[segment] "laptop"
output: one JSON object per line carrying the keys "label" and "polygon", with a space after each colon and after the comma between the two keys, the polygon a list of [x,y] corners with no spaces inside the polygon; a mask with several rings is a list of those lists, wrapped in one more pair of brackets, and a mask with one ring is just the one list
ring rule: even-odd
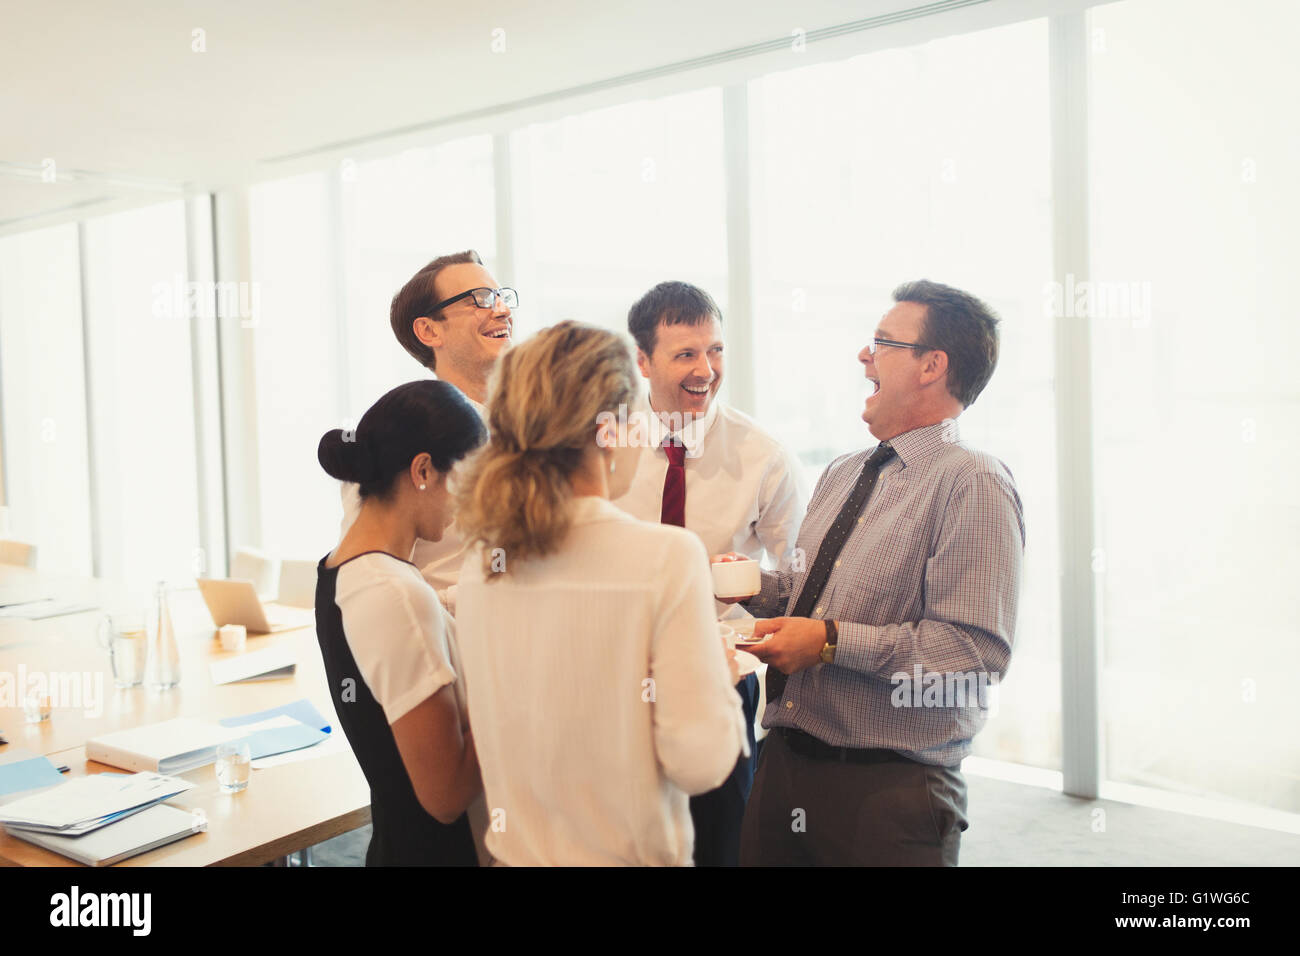
{"label": "laptop", "polygon": [[306,609],[276,607],[268,611],[251,581],[235,579],[200,579],[196,582],[217,628],[231,624],[243,625],[249,633],[273,633],[308,626],[314,623],[314,611]]}

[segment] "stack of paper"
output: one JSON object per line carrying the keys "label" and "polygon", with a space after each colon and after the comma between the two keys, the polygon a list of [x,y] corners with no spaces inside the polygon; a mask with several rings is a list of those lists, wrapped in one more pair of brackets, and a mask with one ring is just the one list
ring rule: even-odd
{"label": "stack of paper", "polygon": [[158,804],[83,836],[68,836],[28,831],[14,831],[12,835],[90,866],[106,866],[205,830],[208,824],[204,817],[164,804]]}
{"label": "stack of paper", "polygon": [[194,784],[181,779],[154,773],[139,773],[131,775],[101,774],[73,779],[0,807],[0,821],[8,831],[21,836],[20,831],[75,836],[83,835],[148,808],[178,794],[194,788]]}
{"label": "stack of paper", "polygon": [[11,835],[91,866],[108,865],[172,842],[206,829],[206,818],[161,802],[196,786],[181,779],[150,773],[127,775],[105,773],[71,780],[0,807],[0,821]]}

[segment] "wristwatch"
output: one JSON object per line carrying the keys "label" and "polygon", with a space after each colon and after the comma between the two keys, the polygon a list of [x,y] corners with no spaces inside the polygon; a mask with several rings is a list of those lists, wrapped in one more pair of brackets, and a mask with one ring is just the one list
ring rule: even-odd
{"label": "wristwatch", "polygon": [[826,620],[826,641],[820,653],[820,658],[822,663],[827,664],[833,663],[838,637],[838,631],[835,620]]}

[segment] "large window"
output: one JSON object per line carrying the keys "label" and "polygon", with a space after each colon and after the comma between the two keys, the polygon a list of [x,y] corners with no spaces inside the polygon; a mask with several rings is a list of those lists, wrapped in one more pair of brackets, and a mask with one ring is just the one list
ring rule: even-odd
{"label": "large window", "polygon": [[337,253],[338,237],[330,171],[262,184],[250,192],[252,280],[260,296],[260,315],[252,328],[243,329],[234,324],[233,333],[253,335],[256,359],[257,445],[262,540],[231,542],[231,547],[259,546],[280,559],[318,559],[337,542],[342,514],[339,485],[322,471],[315,456],[321,435],[330,428],[346,427],[349,415],[345,377],[350,367],[344,360],[342,284]]}
{"label": "large window", "polygon": [[198,485],[184,203],[175,201],[85,222],[85,290],[95,502],[102,576],[123,580],[142,590],[158,579],[178,583],[192,581],[200,561]]}
{"label": "large window", "polygon": [[526,127],[512,135],[513,184],[522,324],[530,331],[563,319],[576,319],[624,332],[630,304],[658,282],[673,279],[700,284],[727,312],[726,184],[723,175],[722,91],[715,88],[654,100],[644,100]]}
{"label": "large window", "polygon": [[[901,281],[928,278],[968,289],[1002,315],[1002,357],[991,384],[960,420],[968,442],[1001,458],[1013,472],[1024,504],[1028,541],[1013,662],[975,754],[1048,770],[1062,770],[1061,578],[1088,561],[1095,583],[1104,699],[1066,710],[1101,714],[1105,782],[1222,798],[1300,813],[1300,745],[1291,741],[1288,676],[1300,666],[1290,575],[1300,566],[1300,396],[1289,356],[1300,346],[1287,283],[1300,256],[1300,65],[1288,43],[1300,27],[1300,4],[1260,0],[1242,17],[1225,0],[1124,0],[1091,8],[1077,48],[1053,63],[1048,20],[1033,20],[752,78],[743,89],[704,87],[361,160],[250,187],[246,235],[240,203],[218,200],[217,246],[252,273],[240,281],[237,317],[193,341],[188,321],[187,265],[206,277],[215,265],[181,201],[0,240],[0,440],[4,441],[3,532],[37,545],[42,570],[91,572],[141,583],[192,577],[206,503],[207,538],[219,547],[217,507],[254,498],[229,547],[258,546],[281,558],[318,558],[338,541],[339,485],[315,461],[319,436],[358,419],[380,394],[425,373],[395,342],[388,305],[397,288],[433,256],[475,247],[501,282],[520,290],[516,340],[568,317],[623,331],[629,304],[667,278],[704,286],[722,305],[732,348],[728,380],[754,396],[748,412],[797,454],[811,484],[832,458],[873,441],[859,415],[868,389],[857,356]],[[1074,415],[1074,381],[1056,383],[1056,326],[1063,313],[1091,330],[1092,472],[1057,475],[1060,408]],[[1091,488],[1098,548],[1062,566],[1058,517]],[[1051,192],[1057,172],[1085,171],[1090,215],[1070,222]],[[238,408],[217,424],[210,392],[220,354],[226,408]],[[1058,275],[1057,239],[1089,274]],[[223,497],[214,432],[223,430],[229,482]],[[1076,35],[1082,15],[1070,13],[1056,39]],[[1087,60],[1086,110],[1073,110]]]}
{"label": "large window", "polygon": [[1000,364],[990,385],[959,422],[964,440],[1001,458],[1014,474],[1024,505],[1028,539],[1022,600],[1012,667],[998,698],[998,713],[976,739],[976,753],[1049,768],[1060,767],[1059,614],[1052,325],[1043,308],[1043,288],[1052,269],[1047,23],[1040,20],[765,77],[750,84],[757,310],[754,319],[758,418],[802,458],[811,482],[832,458],[873,441],[860,417],[868,386],[856,356],[888,307],[893,287],[905,280],[927,278],[964,288],[988,302],[1003,318]]}
{"label": "large window", "polygon": [[[396,156],[362,162],[341,172],[343,271],[346,293],[345,332],[348,356],[348,408],[359,417],[379,396],[399,384],[428,375],[400,345],[390,329],[391,298],[418,269],[437,256],[474,248],[490,271],[497,272],[492,138],[482,135],[432,148],[408,150]],[[509,286],[514,277],[496,274],[497,281]]]}
{"label": "large window", "polygon": [[3,409],[6,520],[0,520],[0,537],[8,536],[36,545],[38,567],[52,572],[87,575],[92,572],[92,546],[78,245],[78,226],[72,224],[0,239],[0,405]]}
{"label": "large window", "polygon": [[1300,124],[1294,106],[1300,71],[1293,49],[1300,13],[1291,2],[1252,3],[1250,17],[1235,17],[1227,3],[1136,0],[1097,8],[1092,14],[1091,109],[1092,275],[1080,312],[1093,328],[1097,503],[1104,644],[1106,768],[1110,779],[1197,794],[1225,796],[1293,812],[1300,811],[1300,743],[1295,738],[1293,675],[1300,669],[1294,574],[1300,566],[1300,511],[1295,492],[1300,446],[1296,423],[1300,392],[1294,366],[1300,331],[1292,312],[1300,207]]}
{"label": "large window", "polygon": [[318,558],[337,543],[342,513],[338,485],[318,465],[315,452],[321,435],[330,428],[351,426],[384,393],[401,383],[428,376],[397,342],[388,320],[391,298],[420,267],[438,255],[476,248],[490,270],[496,266],[494,181],[491,138],[484,136],[361,162],[347,161],[327,171],[255,186],[251,195],[253,273],[264,311],[255,328],[262,546],[279,558]]}

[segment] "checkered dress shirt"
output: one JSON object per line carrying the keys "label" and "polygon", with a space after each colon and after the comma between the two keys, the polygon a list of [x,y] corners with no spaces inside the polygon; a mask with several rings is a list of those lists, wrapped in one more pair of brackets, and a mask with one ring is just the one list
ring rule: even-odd
{"label": "checkered dress shirt", "polygon": [[[999,459],[961,444],[955,419],[891,438],[897,456],[883,464],[874,490],[835,563],[811,617],[836,620],[839,632],[834,664],[818,664],[790,676],[780,700],[768,700],[763,727],[795,727],[833,746],[893,749],[923,763],[952,767],[970,753],[972,739],[987,719],[988,700],[978,689],[1000,680],[1008,668],[1014,635],[1025,535],[1021,503],[1010,471]],[[860,475],[873,447],[832,461],[819,480],[799,532],[794,560],[775,572],[764,572],[762,591],[745,605],[758,617],[788,615],[792,609],[823,540]]]}

